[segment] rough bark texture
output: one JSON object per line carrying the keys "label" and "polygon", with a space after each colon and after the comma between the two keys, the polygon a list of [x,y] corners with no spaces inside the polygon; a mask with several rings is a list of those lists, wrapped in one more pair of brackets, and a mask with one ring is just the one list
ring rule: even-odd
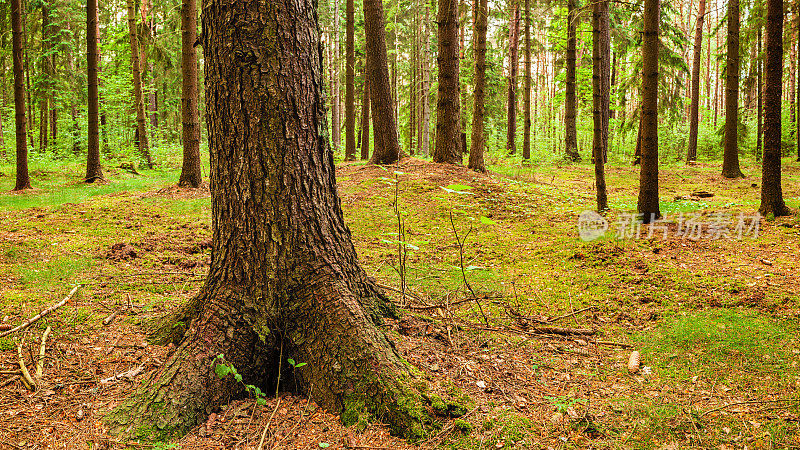
{"label": "rough bark texture", "polygon": [[762,28],[759,24],[757,35],[757,87],[757,131],[755,155],[756,161],[761,160],[763,151],[762,147],[763,137],[763,69],[762,46]]}
{"label": "rough bark texture", "polygon": [[476,0],[475,34],[474,38],[475,60],[475,71],[474,106],[471,141],[471,146],[468,165],[469,168],[479,172],[486,172],[484,160],[485,137],[484,128],[484,122],[486,110],[485,101],[485,88],[486,82],[485,78],[486,64],[486,37],[488,22],[488,0]]}
{"label": "rough bark texture", "polygon": [[687,161],[695,161],[697,157],[697,148],[699,121],[700,72],[700,68],[702,52],[702,39],[706,2],[705,0],[699,0],[699,8],[696,23],[691,86],[690,126],[689,135],[689,142],[687,154]]}
{"label": "rough bark texture", "polygon": [[333,27],[331,41],[332,46],[330,55],[331,57],[332,75],[332,92],[331,99],[332,135],[331,140],[334,151],[338,152],[340,147],[341,137],[341,125],[340,121],[341,117],[340,77],[339,73],[340,67],[340,35],[339,12],[339,0],[332,0],[331,8],[333,9]]}
{"label": "rough bark texture", "polygon": [[418,372],[398,355],[380,327],[383,317],[391,312],[390,303],[360,267],[344,220],[335,182],[333,153],[327,138],[321,53],[315,0],[205,0],[202,15],[210,154],[213,230],[212,261],[204,288],[186,311],[193,319],[180,344],[151,383],[134,394],[105,419],[112,431],[137,436],[165,438],[185,432],[242,389],[230,377],[220,380],[214,374],[214,360],[220,352],[240,371],[245,382],[265,387],[276,375],[280,348],[284,357],[308,363],[291,373],[283,363],[283,378],[293,377],[299,388],[328,410],[340,412],[345,423],[355,423],[363,413],[370,413],[389,424],[396,433],[419,438],[430,419],[416,387],[423,388]]}
{"label": "rough bark texture", "polygon": [[17,191],[31,188],[28,167],[28,157],[26,123],[26,109],[24,77],[22,60],[23,56],[22,33],[22,0],[12,0],[11,5],[12,39],[14,83],[14,91],[16,139],[16,180],[14,190]]}
{"label": "rough bark texture", "polygon": [[519,52],[520,10],[519,5],[516,1],[512,3],[512,9],[509,36],[509,70],[507,108],[507,130],[506,149],[510,155],[516,154],[517,109],[517,83],[519,60]]}
{"label": "rough bark texture", "polygon": [[439,73],[438,78],[437,118],[435,147],[433,157],[434,162],[442,163],[461,164],[462,160],[460,134],[459,62],[459,51],[458,0],[440,0],[438,4],[438,56],[437,61]]}
{"label": "rough bark texture", "polygon": [[523,98],[524,106],[524,119],[523,142],[523,159],[527,160],[530,158],[531,146],[531,85],[532,81],[531,77],[531,19],[530,0],[525,0],[525,77]]}
{"label": "rough bark texture", "polygon": [[769,214],[776,216],[788,215],[790,212],[784,202],[781,181],[781,106],[783,59],[783,0],[767,0],[765,36],[765,44],[766,52],[765,59],[764,118],[764,149],[762,173],[761,204],[758,211],[765,216]]}
{"label": "rough bark texture", "polygon": [[356,157],[355,96],[355,42],[354,38],[355,10],[354,0],[346,0],[346,38],[345,99],[345,161],[354,161]]}
{"label": "rough bark texture", "polygon": [[608,0],[596,0],[592,6],[593,50],[593,119],[594,125],[592,155],[595,168],[595,174],[597,205],[598,211],[602,212],[608,209],[604,167],[606,159],[608,140],[609,108],[609,81],[610,75],[609,70],[610,36]]}
{"label": "rough bark texture", "polygon": [[[797,158],[797,161],[800,162],[800,76],[796,76],[796,86],[792,87],[797,90],[796,99],[796,106],[797,110],[795,115],[796,121],[796,128],[795,132],[796,136]],[[795,10],[796,22],[797,56],[800,60],[800,2],[796,1]],[[760,43],[760,33],[761,31],[759,27],[759,45]]]}
{"label": "rough bark texture", "polygon": [[138,41],[135,9],[133,0],[127,0],[127,16],[129,28],[129,36],[131,52],[131,58],[133,81],[135,109],[137,128],[138,147],[140,154],[148,168],[153,168],[153,162],[149,147],[146,123],[145,107],[143,98],[139,46]]}
{"label": "rough bark texture", "polygon": [[421,125],[422,131],[422,152],[425,157],[429,157],[430,151],[430,102],[429,98],[430,94],[430,57],[429,53],[430,43],[429,39],[430,33],[429,29],[430,17],[430,6],[428,2],[425,2],[424,7],[425,12],[423,26],[424,33],[423,48],[421,53],[422,61],[422,91],[421,95],[422,113],[422,121]]}
{"label": "rough bark texture", "polygon": [[740,57],[739,59],[740,43],[740,5],[739,0],[729,0],[728,7],[727,61],[725,87],[725,124],[724,149],[722,175],[727,178],[733,178],[744,177],[739,165],[738,146],[738,108]]}
{"label": "rough bark texture", "polygon": [[88,85],[88,119],[87,164],[85,182],[90,183],[103,177],[100,161],[99,122],[99,101],[98,78],[99,57],[97,36],[98,28],[97,0],[87,0],[87,63]]}
{"label": "rough bark texture", "polygon": [[576,35],[577,19],[575,0],[567,0],[568,11],[567,18],[566,72],[565,137],[565,149],[566,157],[573,161],[579,161],[580,157],[578,152],[577,141],[576,112],[577,103],[576,94],[576,45],[577,39]]}
{"label": "rough bark texture", "polygon": [[384,25],[383,0],[364,0],[364,5],[368,76],[370,83],[370,91],[372,115],[373,134],[375,142],[371,162],[375,164],[391,164],[399,160],[401,152],[398,140],[398,131],[387,58],[386,35]]}
{"label": "rough bark texture", "polygon": [[641,159],[640,188],[638,200],[638,212],[642,215],[642,219],[646,224],[661,216],[659,207],[658,158],[658,60],[660,5],[659,0],[645,0],[643,26],[644,26],[642,52],[643,58],[642,103],[641,142]]}
{"label": "rough bark texture", "polygon": [[182,169],[178,185],[184,187],[197,188],[201,186],[202,180],[200,153],[200,131],[198,103],[199,99],[198,90],[197,53],[195,45],[197,38],[197,7],[196,0],[183,0],[181,8],[182,48],[182,101],[181,106],[182,122],[183,158]]}

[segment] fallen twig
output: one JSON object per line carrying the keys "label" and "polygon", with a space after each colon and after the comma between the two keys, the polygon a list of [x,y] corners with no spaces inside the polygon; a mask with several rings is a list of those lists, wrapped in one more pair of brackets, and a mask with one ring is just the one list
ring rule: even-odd
{"label": "fallen twig", "polygon": [[555,317],[549,320],[549,322],[554,322],[565,318],[572,317],[577,314],[596,308],[594,306],[590,306],[559,316]]}
{"label": "fallen twig", "polygon": [[758,404],[781,403],[785,402],[792,403],[796,403],[800,402],[796,399],[780,399],[778,400],[749,401],[735,402],[711,409],[702,413],[697,417],[702,417],[713,412],[715,412],[734,406],[738,406],[750,404]]}
{"label": "fallen twig", "polygon": [[126,379],[131,380],[137,375],[143,371],[145,366],[143,365],[138,367],[115,375],[101,380],[101,384],[106,384],[117,381],[121,379]]}
{"label": "fallen twig", "polygon": [[106,326],[110,324],[120,312],[119,310],[115,310],[108,316],[102,321],[103,325]]}
{"label": "fallen twig", "polygon": [[22,349],[25,340],[19,343],[17,347],[18,357],[18,363],[20,367],[21,373],[21,379],[23,383],[28,390],[35,391],[36,389],[36,385],[29,372],[26,366],[23,358]]}
{"label": "fallen twig", "polygon": [[633,348],[633,345],[624,343],[609,341],[594,341],[593,343],[597,345],[614,346],[622,348]]}
{"label": "fallen twig", "polygon": [[37,382],[41,379],[43,371],[45,351],[46,351],[46,341],[51,332],[51,328],[52,327],[48,326],[42,336],[41,340],[39,353],[37,363],[36,365],[35,378]]}
{"label": "fallen twig", "polygon": [[63,300],[41,312],[35,316],[28,320],[22,324],[14,328],[4,332],[0,333],[0,338],[24,329],[28,327],[32,324],[51,313],[65,304],[71,299],[81,286],[82,285],[76,285],[72,290]]}
{"label": "fallen twig", "polygon": [[539,334],[568,335],[592,335],[596,334],[596,330],[591,329],[565,328],[561,327],[533,327],[528,331],[535,334]]}

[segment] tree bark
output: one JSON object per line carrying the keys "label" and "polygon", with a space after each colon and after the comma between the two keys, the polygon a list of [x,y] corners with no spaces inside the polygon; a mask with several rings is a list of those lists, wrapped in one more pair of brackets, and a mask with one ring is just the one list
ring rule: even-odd
{"label": "tree bark", "polygon": [[200,127],[199,122],[197,56],[195,45],[197,38],[197,7],[196,0],[183,0],[181,7],[182,47],[182,124],[183,158],[182,169],[178,185],[182,187],[199,188],[202,183],[202,177],[200,153]]}
{"label": "tree bark", "polygon": [[486,69],[486,38],[488,22],[488,0],[476,0],[475,37],[474,35],[475,71],[474,106],[470,153],[468,167],[478,172],[486,172],[484,157],[485,139],[484,124],[486,111],[485,101]]}
{"label": "tree bark", "polygon": [[14,88],[16,139],[16,179],[14,191],[31,189],[28,167],[28,155],[25,111],[26,107],[23,65],[23,49],[22,40],[23,36],[22,15],[22,0],[12,0],[11,5],[12,39],[12,43],[14,82]]}
{"label": "tree bark", "polygon": [[458,0],[439,0],[438,9],[438,56],[437,61],[439,72],[437,111],[436,140],[433,158],[434,162],[441,163],[462,164],[460,125],[459,68],[459,47]]}
{"label": "tree bark", "polygon": [[367,50],[367,66],[371,103],[373,132],[375,143],[372,157],[370,161],[375,164],[391,164],[396,162],[400,159],[401,153],[398,138],[398,132],[387,59],[386,34],[384,26],[383,0],[364,0],[366,46]]}
{"label": "tree bark", "polygon": [[762,146],[763,138],[763,68],[762,45],[762,26],[758,24],[757,39],[757,88],[757,133],[755,159],[757,161],[761,160],[763,152]]}
{"label": "tree bark", "polygon": [[137,127],[138,143],[139,153],[144,160],[147,167],[152,169],[154,165],[149,148],[148,138],[146,126],[146,118],[142,88],[139,45],[138,40],[134,0],[127,0],[127,16],[129,28],[129,35],[131,54],[135,109]]}
{"label": "tree bark", "polygon": [[355,9],[354,0],[346,0],[346,74],[345,87],[346,91],[345,96],[345,161],[353,161],[356,157],[356,136],[355,117],[356,115],[355,104]]}
{"label": "tree bark", "polygon": [[690,128],[689,135],[689,143],[687,155],[687,161],[691,162],[697,160],[697,148],[699,121],[700,70],[702,51],[702,41],[703,27],[706,4],[706,0],[699,0],[699,8],[696,23],[691,86]]}
{"label": "tree bark", "polygon": [[[797,110],[795,116],[795,124],[796,128],[795,132],[797,152],[797,161],[800,162],[800,76],[796,76],[796,86],[791,87],[796,90],[796,105]],[[795,1],[795,24],[796,36],[797,58],[800,59],[800,2]],[[760,27],[759,29],[759,37],[760,35]],[[800,64],[799,60],[798,64]]]}
{"label": "tree bark", "polygon": [[362,106],[361,131],[361,160],[368,160],[370,156],[370,107],[371,109],[370,100],[370,84],[369,79],[365,71],[364,84],[364,88]]}
{"label": "tree bark", "polygon": [[593,142],[593,151],[592,156],[595,168],[595,174],[597,205],[598,211],[602,212],[608,209],[604,167],[606,159],[608,140],[609,106],[609,83],[610,23],[608,0],[597,0],[592,4],[593,38],[593,118],[594,125]]}
{"label": "tree bark", "polygon": [[525,0],[525,78],[523,98],[524,106],[524,120],[523,143],[523,160],[529,160],[531,151],[531,85],[532,81],[531,68],[531,19],[530,0]]}
{"label": "tree bark", "polygon": [[331,99],[332,109],[332,139],[333,149],[335,152],[339,150],[341,139],[341,130],[340,121],[341,117],[340,78],[340,60],[339,56],[340,52],[340,39],[339,10],[339,0],[332,0],[333,13],[332,46],[331,52],[332,78],[333,78]]}
{"label": "tree bark", "polygon": [[87,64],[88,84],[87,125],[88,123],[87,164],[85,182],[89,183],[103,179],[102,169],[100,164],[99,109],[98,70],[99,63],[98,40],[98,7],[97,0],[87,0]]}
{"label": "tree bark", "polygon": [[764,120],[764,150],[762,170],[761,204],[758,211],[764,216],[771,215],[778,216],[789,215],[790,211],[785,204],[782,193],[781,176],[781,108],[783,60],[783,0],[767,0],[765,39],[766,53],[765,57]]}
{"label": "tree bark", "polygon": [[517,110],[517,82],[519,63],[519,53],[520,11],[519,5],[517,1],[512,1],[512,7],[509,37],[509,68],[508,87],[507,110],[507,131],[506,148],[509,154],[513,156],[516,152]]}
{"label": "tree bark", "polygon": [[660,0],[645,0],[644,6],[642,55],[643,59],[641,145],[641,159],[640,188],[637,209],[641,216],[644,223],[650,223],[661,216],[659,204],[658,165],[658,81],[659,69],[658,60],[660,9]]}
{"label": "tree bark", "polygon": [[739,167],[738,145],[738,108],[740,57],[739,59],[740,43],[740,5],[739,0],[729,0],[728,5],[727,64],[726,71],[725,106],[726,112],[722,176],[729,178],[745,177]]}
{"label": "tree bark", "polygon": [[422,116],[422,121],[421,125],[422,131],[422,152],[425,157],[430,156],[430,59],[429,53],[430,41],[429,42],[430,31],[428,27],[430,22],[430,6],[427,0],[424,4],[425,16],[424,14],[423,33],[424,31],[423,49],[421,53],[422,63],[422,90],[421,94]]}
{"label": "tree bark", "polygon": [[577,39],[576,35],[577,19],[575,0],[567,0],[568,13],[567,18],[566,72],[565,137],[565,153],[567,158],[573,161],[580,161],[577,144],[576,109],[577,105],[576,92],[576,45]]}
{"label": "tree bark", "polygon": [[[193,319],[178,346],[148,386],[143,386],[105,419],[112,432],[147,438],[165,438],[183,434],[231,398],[246,396],[241,385],[229,377],[220,379],[213,373],[220,353],[237,368],[246,383],[258,384],[277,379],[280,355],[308,364],[293,371],[283,363],[283,386],[297,386],[327,410],[340,413],[346,425],[369,413],[389,424],[393,432],[412,438],[420,438],[430,420],[419,390],[426,386],[417,373],[394,349],[381,326],[383,317],[391,314],[391,304],[359,265],[337,194],[333,153],[327,137],[320,42],[317,33],[315,0],[277,0],[257,2],[234,0],[205,0],[203,5],[202,32],[208,92],[206,103],[210,155],[213,228],[212,260],[205,286],[185,312]],[[247,133],[230,133],[232,129],[251,130]]]}

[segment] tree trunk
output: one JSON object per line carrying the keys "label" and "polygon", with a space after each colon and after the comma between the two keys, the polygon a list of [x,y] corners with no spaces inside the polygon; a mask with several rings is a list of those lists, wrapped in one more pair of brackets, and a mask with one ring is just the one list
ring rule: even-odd
{"label": "tree trunk", "polygon": [[523,143],[523,160],[529,160],[531,152],[531,82],[531,36],[530,34],[531,20],[530,0],[525,0],[525,78],[523,98],[524,106],[524,120]]}
{"label": "tree trunk", "polygon": [[765,41],[766,53],[765,57],[764,120],[764,150],[762,171],[761,203],[758,211],[764,216],[770,215],[777,216],[789,215],[790,211],[785,204],[782,193],[781,176],[781,108],[783,60],[783,0],[767,0]]}
{"label": "tree trunk", "polygon": [[488,22],[488,0],[476,0],[476,8],[474,47],[475,55],[474,106],[471,141],[471,146],[468,165],[469,168],[479,172],[486,172],[484,157],[485,140],[484,123],[486,111],[485,101],[486,69],[486,38]]}
{"label": "tree trunk", "polygon": [[436,140],[433,158],[434,162],[441,163],[462,164],[460,125],[459,68],[459,47],[458,0],[439,0],[438,5],[438,57],[437,61],[439,72],[437,111]]}
{"label": "tree trunk", "polygon": [[356,157],[355,100],[355,28],[355,11],[354,0],[346,0],[346,74],[345,87],[346,91],[345,96],[345,161],[353,161]]}
{"label": "tree trunk", "polygon": [[697,160],[697,148],[699,121],[700,70],[700,66],[702,53],[702,39],[706,2],[705,0],[699,0],[699,8],[696,25],[692,71],[691,92],[690,125],[689,138],[689,143],[687,157],[687,161],[691,162]]}
{"label": "tree trunk", "polygon": [[85,182],[89,183],[103,179],[102,169],[100,164],[99,111],[98,70],[99,63],[98,40],[98,7],[97,0],[87,0],[87,63],[88,85],[87,124],[88,122],[87,165]]}
{"label": "tree trunk", "polygon": [[763,152],[762,146],[763,134],[763,69],[762,46],[762,26],[758,24],[757,39],[757,60],[756,62],[758,66],[757,71],[757,133],[755,159],[757,161],[761,160]]}
{"label": "tree trunk", "polygon": [[333,15],[332,46],[331,53],[332,75],[333,79],[331,100],[332,106],[332,141],[334,153],[338,151],[340,147],[341,137],[340,120],[341,116],[340,79],[339,73],[340,63],[339,55],[340,51],[340,45],[339,4],[339,0],[332,0]]}
{"label": "tree trunk", "polygon": [[140,55],[138,42],[134,0],[127,0],[127,16],[129,28],[129,36],[131,52],[131,57],[135,108],[137,127],[138,143],[138,147],[141,157],[144,158],[146,166],[151,169],[153,168],[153,162],[149,147],[146,125],[146,117],[142,89],[142,85],[140,61]]}
{"label": "tree trunk", "polygon": [[[796,76],[796,86],[791,87],[796,90],[796,106],[797,110],[795,115],[796,123],[795,122],[796,129],[796,133],[797,161],[800,161],[800,76]],[[796,2],[795,6],[796,28],[796,35],[797,57],[800,61],[800,2]],[[759,32],[760,34],[760,27]]]}
{"label": "tree trunk", "polygon": [[517,110],[517,83],[519,60],[518,52],[519,48],[520,16],[520,10],[518,2],[513,0],[509,36],[509,67],[508,88],[507,111],[507,134],[506,147],[508,154],[513,155],[516,153]]}
{"label": "tree trunk", "polygon": [[[31,95],[32,91],[30,77],[30,52],[27,29],[27,13],[23,11],[21,15],[24,51],[24,71],[26,87],[25,91],[27,99],[27,125],[26,130],[30,142],[30,146],[34,148],[34,139],[33,135],[35,126],[34,107]],[[27,5],[23,2],[21,8]]]}
{"label": "tree trunk", "polygon": [[[241,385],[229,377],[220,379],[213,373],[220,354],[237,368],[246,383],[261,384],[278,376],[279,355],[308,364],[301,369],[283,368],[284,387],[292,377],[299,388],[327,410],[340,413],[348,426],[368,412],[389,424],[393,432],[414,438],[421,436],[430,420],[419,392],[426,384],[396,351],[381,328],[382,318],[392,313],[391,304],[359,265],[342,212],[335,182],[334,156],[327,139],[320,44],[317,33],[315,0],[273,0],[269,2],[245,2],[234,0],[205,0],[203,7],[203,46],[205,54],[213,221],[212,263],[203,290],[186,310],[193,318],[179,345],[150,383],[131,396],[105,419],[112,432],[158,439],[183,434],[230,398],[246,396]],[[230,129],[249,129],[252,133],[231,133]]]}
{"label": "tree trunk", "polygon": [[362,125],[361,127],[362,131],[361,138],[361,160],[368,160],[370,152],[370,98],[371,98],[369,77],[365,73],[364,90],[364,95],[362,103]]}
{"label": "tree trunk", "polygon": [[724,149],[722,175],[727,178],[733,178],[744,177],[739,165],[738,146],[738,105],[739,85],[740,13],[740,5],[739,0],[729,0],[728,5],[727,64],[726,70],[725,105],[726,114],[725,119]]}
{"label": "tree trunk", "polygon": [[199,188],[202,183],[202,177],[200,153],[200,127],[199,122],[197,56],[195,45],[197,38],[197,7],[196,0],[183,0],[181,8],[182,48],[182,129],[183,151],[183,163],[178,185],[184,187]]}
{"label": "tree trunk", "polygon": [[22,15],[22,0],[11,0],[12,41],[14,82],[14,88],[16,139],[16,180],[14,191],[31,189],[28,168],[28,155],[25,111],[26,107],[23,65],[23,49],[22,40],[23,36]]}
{"label": "tree trunk", "polygon": [[397,122],[394,109],[394,103],[390,81],[387,57],[386,36],[384,21],[383,4],[382,0],[364,0],[366,46],[367,50],[367,68],[370,85],[369,89],[371,101],[373,131],[375,143],[372,157],[370,161],[375,164],[391,164],[397,162],[401,155],[398,137]]}
{"label": "tree trunk", "polygon": [[577,103],[576,94],[576,37],[577,17],[575,4],[575,0],[567,0],[568,13],[567,18],[566,72],[565,137],[565,153],[567,158],[573,161],[580,161],[580,156],[578,152],[577,143],[576,112]]}
{"label": "tree trunk", "polygon": [[637,208],[644,223],[651,223],[661,216],[659,205],[658,166],[658,83],[659,67],[658,63],[659,39],[660,5],[659,0],[645,0],[644,6],[642,55],[643,59],[642,101],[641,146],[641,161],[640,188]]}
{"label": "tree trunk", "polygon": [[609,88],[609,76],[610,22],[608,0],[599,0],[594,2],[592,6],[593,50],[593,117],[594,127],[592,156],[595,168],[595,173],[597,204],[598,211],[602,212],[608,209],[604,167],[606,160],[606,151],[608,140]]}
{"label": "tree trunk", "polygon": [[430,57],[429,53],[430,41],[429,42],[430,31],[428,27],[430,22],[430,4],[426,1],[424,5],[425,12],[423,28],[424,32],[423,49],[421,53],[422,59],[422,93],[421,97],[422,111],[422,152],[425,157],[430,156],[430,61]]}

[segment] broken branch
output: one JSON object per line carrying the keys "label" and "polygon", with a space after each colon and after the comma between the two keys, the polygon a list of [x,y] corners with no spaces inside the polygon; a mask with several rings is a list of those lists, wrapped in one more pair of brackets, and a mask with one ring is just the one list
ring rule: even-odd
{"label": "broken branch", "polygon": [[41,341],[40,347],[39,354],[36,367],[35,377],[37,381],[41,379],[42,373],[43,373],[44,359],[46,348],[46,341],[51,332],[51,328],[52,327],[48,326],[42,336]]}
{"label": "broken branch", "polygon": [[21,379],[23,383],[28,390],[35,391],[36,389],[36,385],[29,372],[26,366],[23,358],[22,349],[24,343],[24,339],[17,347],[18,357],[18,363],[20,367],[21,373]]}
{"label": "broken branch", "polygon": [[28,320],[22,324],[14,328],[4,332],[0,333],[0,337],[4,337],[13,333],[17,331],[23,330],[39,320],[44,317],[51,313],[65,304],[71,299],[81,286],[82,285],[76,285],[72,290],[63,300],[41,312],[35,316]]}

